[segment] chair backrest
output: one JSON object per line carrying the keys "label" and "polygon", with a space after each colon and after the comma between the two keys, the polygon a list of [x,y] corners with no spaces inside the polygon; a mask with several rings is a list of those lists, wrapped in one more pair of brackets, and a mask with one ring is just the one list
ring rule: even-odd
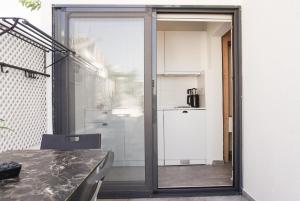
{"label": "chair backrest", "polygon": [[92,134],[72,135],[60,135],[44,134],[42,137],[41,145],[41,149],[59,149],[64,150],[83,149],[100,149],[101,147],[101,134]]}

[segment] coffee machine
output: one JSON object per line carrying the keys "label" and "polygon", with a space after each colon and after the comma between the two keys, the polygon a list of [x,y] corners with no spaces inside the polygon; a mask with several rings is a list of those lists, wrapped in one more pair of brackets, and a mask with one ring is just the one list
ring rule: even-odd
{"label": "coffee machine", "polygon": [[200,107],[199,94],[197,93],[197,89],[195,88],[190,88],[192,89],[187,89],[187,104],[191,107],[196,108]]}

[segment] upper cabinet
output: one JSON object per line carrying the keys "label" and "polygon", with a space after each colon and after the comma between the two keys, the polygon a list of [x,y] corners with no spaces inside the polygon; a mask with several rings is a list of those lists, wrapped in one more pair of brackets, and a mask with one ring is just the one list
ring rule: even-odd
{"label": "upper cabinet", "polygon": [[163,31],[157,33],[157,45],[158,43],[157,52],[157,73],[160,74],[176,73],[180,74],[193,73],[198,73],[202,72],[205,68],[207,64],[207,33],[204,31],[169,31],[161,32]]}

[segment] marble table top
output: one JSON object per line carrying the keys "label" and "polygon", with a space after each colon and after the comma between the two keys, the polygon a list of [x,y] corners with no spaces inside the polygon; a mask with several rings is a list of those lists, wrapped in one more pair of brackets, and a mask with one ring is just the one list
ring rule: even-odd
{"label": "marble table top", "polygon": [[22,169],[19,178],[4,180],[0,181],[0,201],[61,201],[68,200],[69,197],[78,187],[94,170],[106,157],[107,153],[98,149],[91,149],[89,150],[75,150],[71,151],[51,150],[31,150],[13,151],[5,152],[0,154],[0,161],[5,162],[14,161],[22,164]]}

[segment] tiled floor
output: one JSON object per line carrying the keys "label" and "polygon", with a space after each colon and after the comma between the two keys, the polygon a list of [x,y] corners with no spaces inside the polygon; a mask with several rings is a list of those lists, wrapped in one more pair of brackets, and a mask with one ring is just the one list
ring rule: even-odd
{"label": "tiled floor", "polygon": [[[230,162],[226,164],[208,165],[198,165],[176,166],[159,166],[158,171],[158,183],[159,187],[163,188],[167,187],[199,187],[222,186],[232,186],[232,179],[231,181],[232,174],[232,167]],[[145,177],[145,167],[136,167],[133,166],[129,167],[113,167],[104,180],[109,181],[144,181]]]}
{"label": "tiled floor", "polygon": [[209,197],[186,197],[160,198],[152,198],[134,199],[101,199],[97,201],[248,201],[247,199],[242,196],[211,196]]}
{"label": "tiled floor", "polygon": [[159,167],[158,176],[158,183],[159,187],[200,187],[223,186],[232,186],[232,179],[231,181],[232,174],[232,167],[230,162],[225,164],[211,165],[201,165],[179,166],[165,166]]}
{"label": "tiled floor", "polygon": [[119,166],[117,167],[112,167],[105,178],[106,181],[144,181],[145,179],[145,167],[143,166],[138,166],[140,167],[134,166],[127,167],[125,166]]}

